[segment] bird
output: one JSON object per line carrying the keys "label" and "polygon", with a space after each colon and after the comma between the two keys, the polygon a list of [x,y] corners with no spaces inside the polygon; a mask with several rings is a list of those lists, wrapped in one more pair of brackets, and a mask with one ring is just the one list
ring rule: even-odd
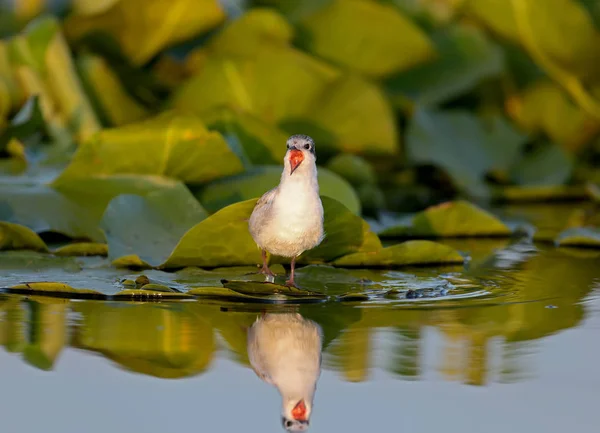
{"label": "bird", "polygon": [[283,160],[284,164],[279,185],[263,194],[258,200],[249,219],[249,231],[254,241],[260,249],[263,264],[260,273],[274,277],[267,263],[267,252],[274,255],[291,258],[290,278],[285,283],[289,286],[295,286],[295,261],[302,253],[318,246],[324,240],[324,214],[317,177],[315,141],[307,135],[297,134],[289,137],[286,143],[287,150]]}
{"label": "bird", "polygon": [[309,428],[317,382],[320,376],[322,357],[322,331],[319,325],[297,313],[265,313],[258,317],[248,331],[247,338],[247,351],[252,368],[259,378],[277,388],[282,398],[281,424],[286,431],[303,431]]}

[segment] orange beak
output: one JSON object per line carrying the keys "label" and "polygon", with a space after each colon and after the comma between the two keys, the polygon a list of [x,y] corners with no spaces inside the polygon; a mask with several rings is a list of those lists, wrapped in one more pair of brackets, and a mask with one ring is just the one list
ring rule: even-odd
{"label": "orange beak", "polygon": [[302,151],[301,151],[297,149],[291,149],[289,155],[291,170],[290,175],[292,174],[301,163],[304,159],[304,155],[303,155]]}
{"label": "orange beak", "polygon": [[298,421],[306,421],[306,407],[304,401],[305,400],[300,400],[291,412],[294,419]]}

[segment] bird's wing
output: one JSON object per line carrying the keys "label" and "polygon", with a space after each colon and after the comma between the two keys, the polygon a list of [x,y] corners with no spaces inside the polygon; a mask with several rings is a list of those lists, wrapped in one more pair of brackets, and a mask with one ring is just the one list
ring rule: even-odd
{"label": "bird's wing", "polygon": [[275,187],[263,194],[259,200],[257,202],[255,206],[255,210],[259,209],[265,206],[269,206],[273,201],[276,196],[278,191],[278,187]]}
{"label": "bird's wing", "polygon": [[267,367],[262,355],[261,354],[261,349],[259,345],[258,340],[255,335],[255,329],[251,328],[248,334],[248,352],[249,360],[253,370],[259,378],[269,384],[273,384],[272,380],[270,376],[267,371]]}

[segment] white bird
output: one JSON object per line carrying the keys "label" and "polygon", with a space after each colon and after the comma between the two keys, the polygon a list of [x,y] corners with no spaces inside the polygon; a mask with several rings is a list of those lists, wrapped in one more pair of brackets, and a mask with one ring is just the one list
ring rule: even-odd
{"label": "white bird", "polygon": [[271,313],[258,318],[248,331],[247,342],[247,349],[250,362],[256,374],[264,381],[276,387],[282,398],[282,416],[281,421],[284,428],[289,431],[302,431],[308,429],[312,410],[317,381],[320,375],[321,363],[322,334],[319,325],[312,321],[304,318],[298,313],[287,313],[283,314]]}
{"label": "white bird", "polygon": [[293,135],[287,141],[287,150],[284,160],[284,167],[279,185],[265,193],[257,202],[249,220],[249,231],[261,251],[263,264],[261,272],[270,276],[274,276],[267,264],[267,251],[274,255],[291,258],[291,266],[290,277],[285,284],[294,286],[295,261],[300,254],[319,245],[324,237],[324,216],[322,203],[319,194],[315,149],[315,144],[311,137],[304,135]]}

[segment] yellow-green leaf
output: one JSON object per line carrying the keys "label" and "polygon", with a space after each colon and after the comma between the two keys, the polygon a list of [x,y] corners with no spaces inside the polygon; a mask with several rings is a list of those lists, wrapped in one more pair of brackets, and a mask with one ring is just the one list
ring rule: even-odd
{"label": "yellow-green leaf", "polygon": [[60,256],[108,256],[108,244],[103,243],[78,242],[63,246],[54,250],[53,254]]}
{"label": "yellow-green leaf", "polygon": [[4,222],[0,221],[0,250],[19,249],[27,249],[45,252],[49,250],[43,240],[34,232],[30,229],[21,225],[8,222]]}

